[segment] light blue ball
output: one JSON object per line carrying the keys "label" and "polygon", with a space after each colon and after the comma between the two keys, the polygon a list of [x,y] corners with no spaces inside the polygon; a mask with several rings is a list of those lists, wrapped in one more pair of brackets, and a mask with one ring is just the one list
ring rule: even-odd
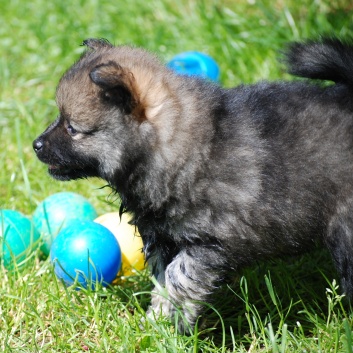
{"label": "light blue ball", "polygon": [[74,284],[75,280],[84,287],[90,286],[94,288],[97,282],[107,285],[115,279],[121,267],[121,252],[118,242],[112,232],[102,225],[92,221],[75,220],[68,226],[60,232],[53,242],[50,253],[50,259],[54,266],[54,270],[57,277],[63,281],[68,286]]}
{"label": "light blue ball", "polygon": [[37,230],[33,226],[29,219],[19,212],[12,210],[0,210],[0,258],[6,268],[13,268],[15,264],[19,264],[26,259],[26,257],[37,247],[40,236]]}
{"label": "light blue ball", "polygon": [[41,234],[43,243],[40,250],[48,257],[53,241],[60,231],[70,224],[70,222],[77,219],[82,220],[93,220],[98,216],[96,211],[87,199],[80,195],[72,192],[59,192],[61,193],[56,193],[48,197],[41,203],[37,207],[33,215],[33,222],[36,228],[39,232]]}
{"label": "light blue ball", "polygon": [[180,74],[192,76],[198,76],[215,81],[218,81],[220,72],[219,67],[215,60],[211,57],[203,53],[195,51],[187,51],[189,52],[184,52],[177,55],[172,58],[167,65],[171,69]]}

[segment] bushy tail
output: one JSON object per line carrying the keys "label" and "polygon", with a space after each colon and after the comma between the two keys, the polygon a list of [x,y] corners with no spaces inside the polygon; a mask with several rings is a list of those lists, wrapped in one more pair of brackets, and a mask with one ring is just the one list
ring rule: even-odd
{"label": "bushy tail", "polygon": [[302,43],[293,43],[289,45],[285,55],[285,62],[288,68],[288,72],[294,75],[313,79],[328,80],[353,86],[353,42],[343,41],[336,38],[326,38],[319,41],[310,41]]}

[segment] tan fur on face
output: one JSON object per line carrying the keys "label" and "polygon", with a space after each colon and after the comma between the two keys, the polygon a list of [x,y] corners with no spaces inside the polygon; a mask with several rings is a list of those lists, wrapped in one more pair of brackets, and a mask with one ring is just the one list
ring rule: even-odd
{"label": "tan fur on face", "polygon": [[[123,46],[111,48],[101,47],[89,56],[90,61],[90,65],[83,65],[84,71],[78,71],[74,77],[70,77],[64,76],[59,85],[57,92],[57,102],[60,110],[65,110],[68,106],[75,107],[83,103],[87,103],[87,97],[92,98],[97,92],[97,87],[91,82],[89,74],[96,66],[112,62],[119,65],[121,71],[115,70],[109,70],[104,74],[114,77],[119,77],[134,94],[134,100],[138,103],[138,107],[134,113],[136,119],[142,121],[144,117],[149,120],[153,120],[162,104],[168,96],[165,85],[165,75],[168,75],[168,71],[155,56],[141,49]],[[84,57],[88,58],[88,52]],[[62,105],[65,101],[65,107]]]}
{"label": "tan fur on face", "polygon": [[[150,126],[154,129],[157,135],[156,143],[161,147],[160,151],[164,160],[175,159],[176,150],[172,147],[179,144],[188,145],[189,132],[197,128],[198,123],[191,119],[179,119],[187,115],[202,115],[203,107],[196,104],[198,94],[202,95],[202,92],[195,91],[192,95],[185,91],[180,101],[181,96],[174,93],[184,91],[183,80],[166,68],[156,56],[142,49],[126,46],[114,47],[102,46],[86,53],[78,64],[79,68],[75,74],[64,75],[57,90],[57,102],[59,109],[69,116],[76,124],[87,126],[99,124],[103,119],[98,118],[102,113],[99,97],[100,88],[90,80],[89,73],[98,66],[110,63],[116,63],[120,69],[107,68],[108,72],[103,70],[102,74],[117,78],[133,93],[134,106],[131,115],[140,126],[142,132]],[[176,130],[182,131],[176,135]]]}

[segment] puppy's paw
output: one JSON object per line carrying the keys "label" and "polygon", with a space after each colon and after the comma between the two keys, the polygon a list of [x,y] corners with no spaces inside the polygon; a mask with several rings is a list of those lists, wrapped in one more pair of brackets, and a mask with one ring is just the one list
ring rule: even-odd
{"label": "puppy's paw", "polygon": [[165,290],[163,294],[156,292],[152,293],[152,299],[151,304],[146,313],[146,318],[141,321],[141,326],[144,326],[146,321],[147,320],[154,323],[162,319],[167,319],[176,329],[178,333],[183,334],[191,334],[194,326],[190,324],[191,317],[189,317],[190,311],[182,307],[180,307],[167,297],[165,295]]}
{"label": "puppy's paw", "polygon": [[148,310],[147,312],[147,316],[152,319],[157,319],[161,316],[172,318],[174,317],[176,310],[176,308],[174,304],[170,301],[168,297],[166,297],[161,294],[157,293],[153,293],[152,296],[151,305]]}

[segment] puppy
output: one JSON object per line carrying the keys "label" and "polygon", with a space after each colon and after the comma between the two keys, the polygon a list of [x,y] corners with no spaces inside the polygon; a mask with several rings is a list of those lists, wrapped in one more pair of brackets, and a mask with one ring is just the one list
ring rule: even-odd
{"label": "puppy", "polygon": [[185,320],[179,320],[179,329],[192,328],[203,309],[202,303],[212,301],[212,295],[220,285],[230,280],[235,272],[257,260],[300,254],[319,244],[328,247],[340,275],[343,288],[348,297],[353,295],[353,46],[336,39],[327,39],[317,42],[295,43],[289,46],[284,59],[290,73],[308,78],[334,81],[331,85],[305,81],[281,83],[264,83],[227,89],[195,77],[180,76],[169,70],[153,55],[141,49],[125,46],[115,47],[105,40],[89,39],[83,42],[88,48],[78,61],[61,78],[57,90],[58,118],[32,143],[38,158],[48,165],[49,174],[60,181],[100,176],[121,196],[122,209],[133,213],[133,221],[142,236],[146,258],[158,283],[149,313],[152,317],[161,314],[174,318],[180,309]]}

